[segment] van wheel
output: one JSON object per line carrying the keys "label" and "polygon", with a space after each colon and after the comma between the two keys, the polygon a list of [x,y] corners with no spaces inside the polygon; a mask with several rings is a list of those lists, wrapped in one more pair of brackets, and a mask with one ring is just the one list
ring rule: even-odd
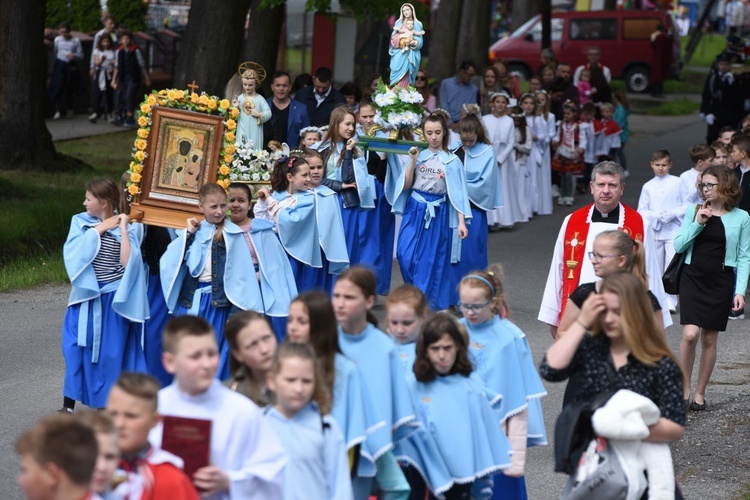
{"label": "van wheel", "polygon": [[627,87],[630,92],[641,93],[646,91],[650,85],[650,73],[649,69],[643,66],[634,66],[625,73],[624,79]]}
{"label": "van wheel", "polygon": [[508,70],[511,75],[515,75],[520,80],[527,80],[531,78],[531,73],[529,69],[523,64],[516,63],[512,63],[508,65]]}

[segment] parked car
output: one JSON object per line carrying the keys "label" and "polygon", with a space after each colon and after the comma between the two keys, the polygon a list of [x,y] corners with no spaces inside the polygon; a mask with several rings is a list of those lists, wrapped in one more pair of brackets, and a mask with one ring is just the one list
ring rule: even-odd
{"label": "parked car", "polygon": [[[680,37],[673,34],[678,33],[669,12],[617,10],[612,11],[578,12],[553,12],[551,22],[552,49],[558,61],[568,62],[574,68],[587,62],[586,52],[590,46],[600,47],[602,63],[610,68],[613,78],[622,78],[631,92],[644,92],[649,88],[652,52],[649,39],[659,23],[665,26],[673,41],[673,63],[669,73],[674,78],[680,73]],[[540,58],[542,33],[541,16],[537,15],[525,23],[506,38],[499,40],[490,47],[489,56],[492,61],[502,58],[508,62],[509,71],[525,79],[536,73],[540,65]]]}

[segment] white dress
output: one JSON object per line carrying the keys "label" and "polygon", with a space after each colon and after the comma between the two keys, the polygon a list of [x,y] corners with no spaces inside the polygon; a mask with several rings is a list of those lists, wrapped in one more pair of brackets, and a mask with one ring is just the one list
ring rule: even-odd
{"label": "white dress", "polygon": [[522,214],[516,191],[516,170],[513,159],[513,154],[515,142],[515,129],[513,119],[507,116],[496,117],[492,115],[486,115],[481,118],[493,147],[498,165],[504,207],[487,212],[489,226],[498,225],[502,227],[511,227],[517,222],[522,220]]}
{"label": "white dress", "polygon": [[534,132],[538,139],[534,144],[534,148],[539,162],[537,165],[538,169],[535,211],[541,215],[549,215],[553,213],[552,196],[551,165],[551,157],[550,144],[556,133],[556,124],[554,115],[550,113],[547,119],[542,116],[536,116]]}
{"label": "white dress", "polygon": [[515,162],[517,173],[517,179],[516,190],[522,214],[526,221],[533,216],[533,208],[534,188],[530,168],[534,166],[530,161],[530,155],[533,145],[532,132],[528,125],[525,125],[525,141],[521,141],[521,131],[517,127],[515,130]]}

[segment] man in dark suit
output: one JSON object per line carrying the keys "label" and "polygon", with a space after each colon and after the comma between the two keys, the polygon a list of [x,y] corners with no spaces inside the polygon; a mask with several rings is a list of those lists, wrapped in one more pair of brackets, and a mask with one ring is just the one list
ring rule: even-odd
{"label": "man in dark suit", "polygon": [[328,125],[331,112],[338,104],[346,103],[343,95],[332,86],[332,73],[330,69],[325,67],[320,67],[315,73],[313,77],[313,85],[299,90],[295,96],[295,100],[300,102],[306,105],[311,126],[323,126]]}
{"label": "man in dark suit", "polygon": [[719,137],[719,130],[725,126],[729,126],[736,129],[742,118],[743,112],[744,96],[741,82],[739,78],[731,72],[730,55],[722,54],[717,57],[716,68],[710,72],[703,89],[700,116],[707,122],[707,144],[710,144]]}
{"label": "man in dark suit", "polygon": [[300,141],[300,130],[310,125],[307,109],[304,104],[292,100],[289,96],[291,88],[291,79],[288,73],[280,71],[273,75],[271,87],[274,96],[267,98],[273,116],[264,125],[264,135],[266,142],[273,140],[283,143],[287,143],[291,149],[298,148]]}

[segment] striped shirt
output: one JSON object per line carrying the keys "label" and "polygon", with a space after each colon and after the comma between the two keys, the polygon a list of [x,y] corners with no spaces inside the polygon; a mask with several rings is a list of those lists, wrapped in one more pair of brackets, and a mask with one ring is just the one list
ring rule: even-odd
{"label": "striped shirt", "polygon": [[120,261],[120,243],[108,230],[101,235],[101,245],[98,253],[92,263],[98,283],[109,283],[121,279],[125,270]]}

